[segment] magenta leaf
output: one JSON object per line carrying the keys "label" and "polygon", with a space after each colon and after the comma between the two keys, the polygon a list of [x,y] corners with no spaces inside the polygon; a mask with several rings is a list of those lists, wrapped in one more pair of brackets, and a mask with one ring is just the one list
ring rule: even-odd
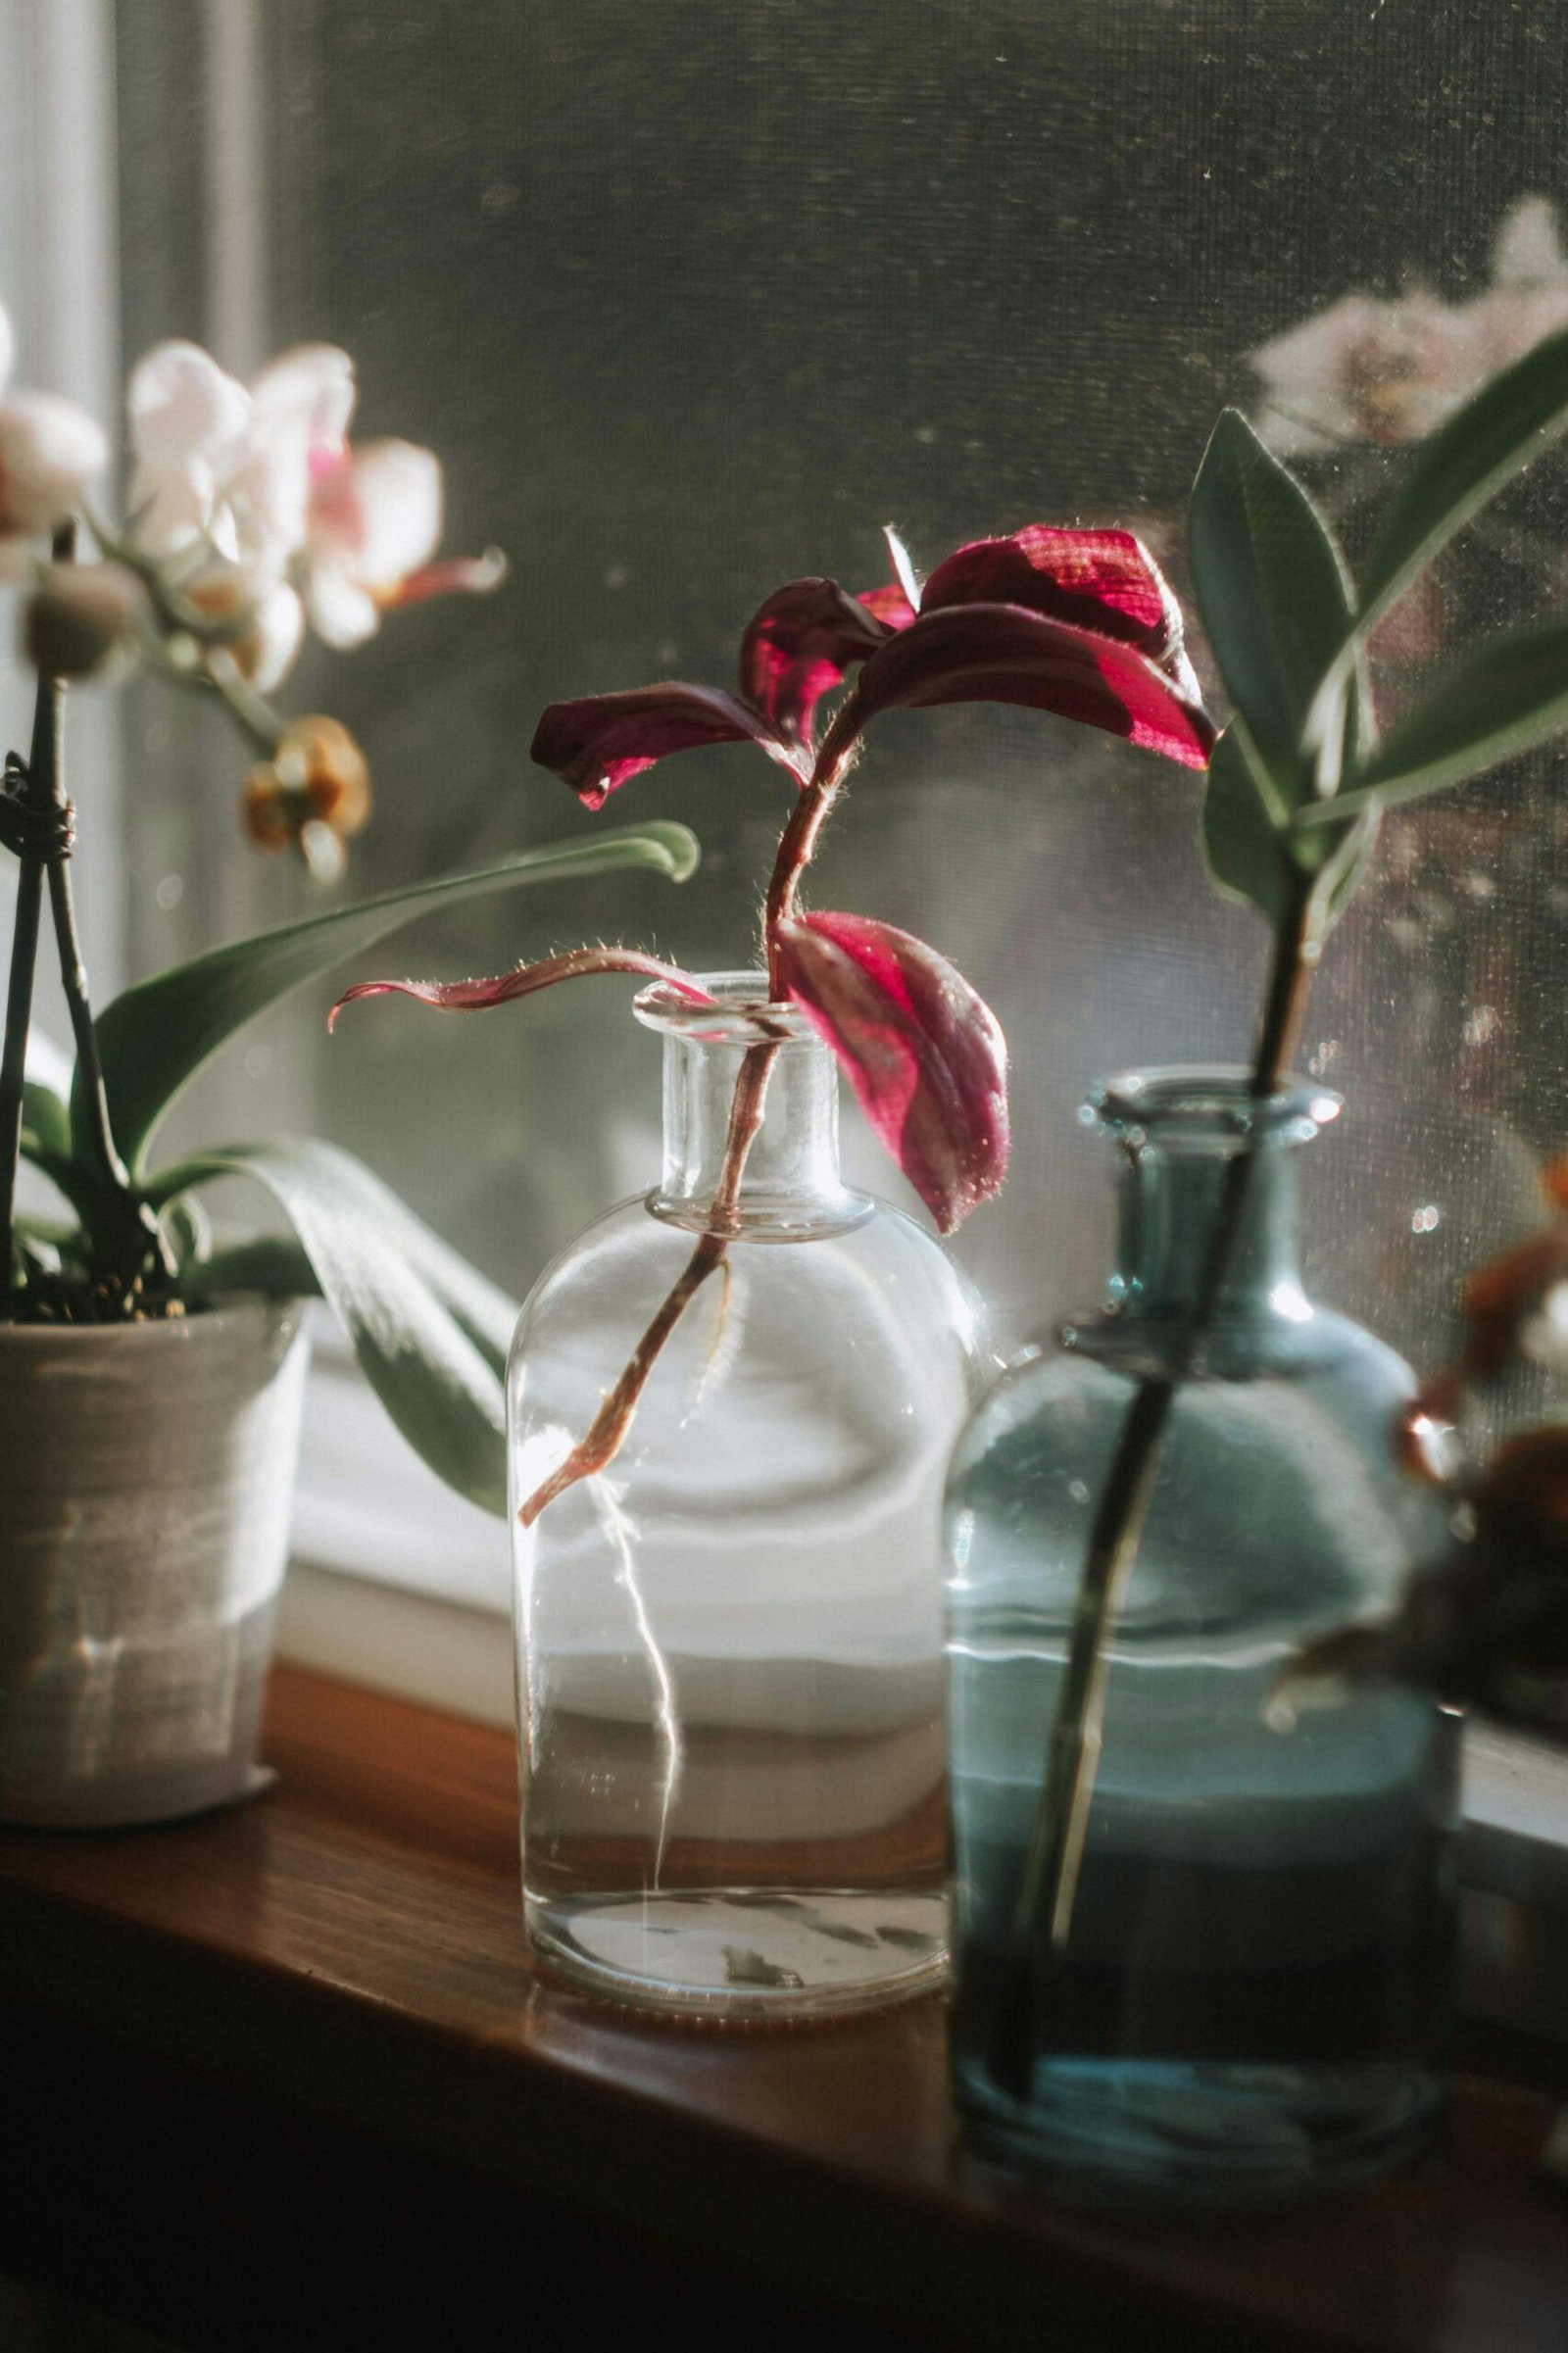
{"label": "magenta leaf", "polygon": [[916,609],[902,586],[891,583],[885,586],[860,593],[857,601],[879,621],[894,631],[906,627],[915,618]]}
{"label": "magenta leaf", "polygon": [[851,596],[836,582],[821,576],[790,581],[769,597],[754,615],[743,636],[739,660],[739,680],[742,696],[787,741],[802,745],[809,739],[815,709],[822,696],[840,686],[850,666],[862,661],[888,638],[889,628],[865,601]]}
{"label": "magenta leaf", "polygon": [[912,560],[900,534],[892,523],[883,526],[883,535],[892,574],[906,611],[906,618],[911,618],[920,608],[922,599],[918,578]]}
{"label": "magenta leaf", "polygon": [[961,604],[922,613],[866,662],[854,690],[836,713],[817,760],[818,776],[838,773],[869,720],[884,710],[990,701],[1043,710],[1105,730],[1189,767],[1204,767],[1216,731],[1200,704],[1132,646],[1012,605]]}
{"label": "magenta leaf", "polygon": [[540,717],[531,748],[532,760],[559,775],[590,809],[599,809],[612,791],[668,755],[706,745],[752,740],[802,780],[802,760],[798,749],[759,711],[727,693],[678,682],[665,683],[548,706]]}
{"label": "magenta leaf", "polygon": [[963,977],[930,946],[890,925],[852,913],[813,912],[781,923],[777,940],[778,982],[827,1043],[845,1069],[873,1131],[911,1183],[944,1233],[953,1231],[973,1208],[1000,1189],[1005,1173],[1009,1144],[1005,1041],[993,1014]]}
{"label": "magenta leaf", "polygon": [[332,1030],[343,1007],[355,1000],[387,993],[400,994],[444,1010],[478,1010],[507,1003],[571,978],[604,973],[631,974],[662,983],[691,1003],[708,1005],[714,1001],[690,975],[640,951],[585,947],[518,967],[498,976],[447,983],[384,980],[362,983],[348,989],[327,1013],[327,1029]]}
{"label": "magenta leaf", "polygon": [[1135,535],[1122,529],[1073,529],[1036,524],[1004,537],[974,542],[958,550],[932,572],[919,606],[923,613],[961,604],[1004,604],[1021,607],[1079,628],[1096,631],[1131,645],[1164,671],[1191,700],[1198,701],[1198,685],[1183,648],[1183,622],[1179,603],[1152,559]]}

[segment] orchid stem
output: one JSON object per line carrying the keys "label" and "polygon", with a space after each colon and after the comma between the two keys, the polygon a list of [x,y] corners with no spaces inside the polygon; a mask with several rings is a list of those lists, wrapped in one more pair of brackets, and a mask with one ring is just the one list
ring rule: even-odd
{"label": "orchid stem", "polygon": [[[1199,1362],[1211,1319],[1231,1271],[1255,1164],[1258,1133],[1255,1121],[1227,1167],[1218,1215],[1195,1307],[1162,1372],[1140,1381],[1130,1401],[1092,1527],[1071,1623],[1066,1663],[1046,1754],[1042,1796],[1016,1902],[990,2052],[990,2070],[999,2086],[1018,2099],[1029,2096],[1034,2061],[1034,2028],[1051,1966],[1061,1964],[1067,1952],[1101,1754],[1112,1642],[1136,1560],[1177,1392]],[[1303,876],[1279,926],[1250,1089],[1254,1105],[1272,1098],[1295,1051],[1319,946],[1311,879]]]}
{"label": "orchid stem", "polygon": [[[0,1234],[9,1309],[11,1255],[28,1034],[45,869],[62,980],[77,1051],[73,1119],[79,1117],[95,1168],[89,1221],[128,1298],[148,1258],[158,1256],[164,1272],[172,1274],[172,1259],[155,1214],[138,1194],[115,1146],[75,916],[69,865],[71,812],[65,785],[64,752],[65,680],[47,672],[39,677],[32,741],[24,791],[34,817],[56,819],[61,836],[48,855],[22,856],[3,1060],[0,1066]],[[67,521],[55,533],[50,556],[57,565],[74,561],[75,525]]]}
{"label": "orchid stem", "polygon": [[[42,900],[43,858],[23,854],[19,865],[3,1050],[0,1054],[0,1280],[5,1320],[11,1319],[13,1300],[13,1254],[16,1193],[21,1150],[26,1055]],[[22,788],[31,811],[45,815],[54,803],[53,769],[61,727],[65,687],[60,677],[40,672],[36,691],[33,726],[26,779]],[[53,551],[56,561],[70,561],[74,536],[68,526],[56,534]]]}
{"label": "orchid stem", "polygon": [[264,697],[248,684],[231,656],[220,647],[210,654],[204,672],[225,705],[241,732],[266,759],[270,760],[277,754],[284,733],[282,723]]}

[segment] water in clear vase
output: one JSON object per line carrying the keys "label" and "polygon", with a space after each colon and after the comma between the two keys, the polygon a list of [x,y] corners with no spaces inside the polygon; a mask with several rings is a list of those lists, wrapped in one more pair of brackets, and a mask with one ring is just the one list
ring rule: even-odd
{"label": "water in clear vase", "polygon": [[[1198,2201],[1271,2198],[1378,2172],[1422,2146],[1440,2113],[1451,1961],[1456,1720],[1421,1695],[1366,1687],[1328,1705],[1293,1705],[1287,1664],[1303,1638],[1392,1603],[1410,1566],[1442,1546],[1443,1511],[1396,1463],[1394,1425],[1414,1385],[1403,1361],[1356,1324],[1307,1301],[1296,1257],[1296,1150],[1340,1108],[1336,1098],[1298,1087],[1253,1106],[1244,1071],[1169,1070],[1113,1080],[1091,1105],[1123,1153],[1119,1242],[1106,1309],[1066,1326],[1058,1349],[1014,1368],[979,1406],[956,1450],[948,1497],[950,1756],[956,1849],[955,2091],[975,2139],[1007,2160],[1098,2194]],[[1101,1748],[1071,1908],[1025,1896],[1030,1860],[1052,1852],[1045,1772],[1091,1521],[1139,1381],[1171,1366],[1203,1289],[1229,1160],[1253,1147],[1236,1247],[1193,1374],[1176,1388],[1144,1529],[1109,1646]]]}
{"label": "water in clear vase", "polygon": [[[664,1156],[662,1183],[602,1217],[538,1283],[519,1323],[509,1382],[526,1924],[537,1952],[579,1985],[630,2003],[719,2016],[810,2015],[893,2001],[940,1982],[947,1960],[940,1518],[942,1470],[980,1384],[976,1308],[937,1244],[909,1219],[839,1179],[836,1065],[798,1011],[765,1004],[760,974],[710,977],[715,1008],[646,991],[636,1013],[664,1040]],[[607,1469],[564,1490],[525,1527],[518,1511],[581,1438],[705,1233],[720,1221],[730,1238],[654,1362],[624,1444]],[[761,1043],[774,1046],[760,1126],[730,1214],[714,1219],[742,1057]]]}

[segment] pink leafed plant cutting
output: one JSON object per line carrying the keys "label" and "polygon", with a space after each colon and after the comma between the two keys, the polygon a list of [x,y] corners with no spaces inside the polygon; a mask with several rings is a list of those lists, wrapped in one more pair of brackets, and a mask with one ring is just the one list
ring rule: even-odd
{"label": "pink leafed plant cutting", "polygon": [[[872,1129],[946,1234],[1003,1184],[1008,1152],[1005,1046],[997,1020],[963,976],[931,946],[870,915],[802,908],[801,884],[870,722],[883,711],[986,701],[1053,712],[1109,732],[1189,768],[1202,768],[1215,736],[1185,650],[1178,603],[1148,553],[1131,532],[1034,526],[959,548],[921,583],[897,533],[887,531],[892,581],[858,596],[824,576],[792,580],[768,598],[745,626],[735,693],[673,681],[549,706],[537,726],[532,753],[592,809],[666,756],[704,746],[750,741],[764,753],[795,788],[765,894],[762,921],[767,1002],[798,1007],[836,1055]],[[727,1250],[726,1222],[762,1111],[775,1049],[761,1042],[747,1054],[736,1092],[729,1149],[710,1229],[582,1439],[519,1507],[526,1524],[567,1488],[614,1459],[668,1331]],[[700,980],[622,950],[586,949],[490,979],[447,984],[392,980],[361,984],[339,1002],[392,990],[444,1009],[478,1010],[589,972],[642,972],[700,1002]],[[824,727],[817,723],[826,698],[847,687]]]}
{"label": "pink leafed plant cutting", "polygon": [[714,743],[750,743],[765,754],[790,798],[761,910],[761,970],[697,976],[625,950],[588,948],[480,983],[383,983],[437,1006],[470,1010],[596,970],[650,977],[635,1011],[664,1042],[662,1182],[600,1218],[534,1287],[512,1352],[509,1393],[522,1751],[524,1913],[536,1950],[578,1983],[618,1999],[704,2016],[811,2016],[904,1998],[941,1980],[946,1953],[938,1500],[944,1457],[987,1371],[977,1307],[925,1229],[838,1177],[838,1071],[940,1230],[949,1233],[1002,1185],[1008,1153],[1005,1047],[994,1015],[937,949],[870,913],[808,906],[808,865],[869,723],[884,711],[986,700],[1054,711],[1199,767],[1211,742],[1165,583],[1131,534],[1034,528],[961,549],[920,585],[894,536],[892,583],[858,597],[824,577],[791,581],[764,602],[743,633],[736,691],[670,682],[551,707],[540,719],[533,754],[595,809],[664,755]]}

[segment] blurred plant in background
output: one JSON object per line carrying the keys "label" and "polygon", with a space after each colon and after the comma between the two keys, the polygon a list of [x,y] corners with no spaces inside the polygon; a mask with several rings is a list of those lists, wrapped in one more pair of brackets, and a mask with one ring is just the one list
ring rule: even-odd
{"label": "blurred plant in background", "polygon": [[[350,355],[329,345],[303,346],[278,356],[243,386],[192,342],[164,341],[132,368],[125,392],[130,466],[124,521],[115,529],[89,496],[112,463],[108,436],[80,407],[48,393],[19,391],[0,404],[0,572],[31,583],[23,620],[25,651],[40,669],[66,678],[123,673],[139,663],[173,685],[220,698],[259,759],[246,783],[242,815],[251,840],[264,849],[297,848],[314,876],[334,879],[343,868],[343,842],[366,822],[370,805],[368,769],[346,728],[318,713],[285,721],[267,700],[289,674],[310,630],[326,646],[349,649],[375,633],[383,613],[449,592],[486,593],[505,578],[505,559],[493,548],[477,559],[435,560],[443,529],[443,470],[433,452],[399,439],[349,440],[357,388]],[[41,552],[43,537],[78,517],[97,544],[97,561],[76,564],[72,551]],[[0,391],[10,370],[12,332],[0,313]]]}
{"label": "blurred plant in background", "polygon": [[[696,842],[671,824],[532,849],[214,948],[127,989],[94,1018],[80,951],[70,869],[77,835],[63,766],[67,683],[143,666],[181,690],[219,700],[260,759],[244,785],[244,825],[262,848],[296,848],[318,879],[341,872],[343,841],[369,813],[368,767],[347,727],[322,713],[283,719],[268,700],[298,655],[308,626],[328,645],[361,643],[390,608],[453,590],[489,590],[505,575],[501,557],[435,563],[442,522],[441,467],[432,453],[399,441],[349,442],[355,379],[347,354],[322,346],[285,353],[245,388],[191,343],[161,343],[131,370],[127,401],[132,461],[126,518],[112,527],[89,497],[112,459],[107,435],[81,408],[48,393],[21,391],[0,402],[0,574],[24,586],[23,641],[39,673],[30,752],[8,754],[0,783],[0,844],[19,858],[0,1078],[0,1322],[84,1324],[173,1319],[238,1291],[328,1299],[392,1420],[437,1473],[479,1504],[500,1511],[505,1490],[501,1371],[517,1310],[347,1153],[310,1137],[207,1146],[162,1168],[151,1161],[152,1138],[172,1103],[219,1048],[279,998],[423,912],[529,882],[637,864],[680,880],[696,866]],[[215,1236],[198,1196],[238,1176],[263,1186],[294,1231]],[[33,981],[46,893],[75,1047],[74,1062],[33,1029]],[[51,1214],[16,1201],[21,1161],[50,1188]],[[10,375],[12,333],[0,313],[0,390]],[[97,545],[93,562],[74,561],[82,531]]]}

